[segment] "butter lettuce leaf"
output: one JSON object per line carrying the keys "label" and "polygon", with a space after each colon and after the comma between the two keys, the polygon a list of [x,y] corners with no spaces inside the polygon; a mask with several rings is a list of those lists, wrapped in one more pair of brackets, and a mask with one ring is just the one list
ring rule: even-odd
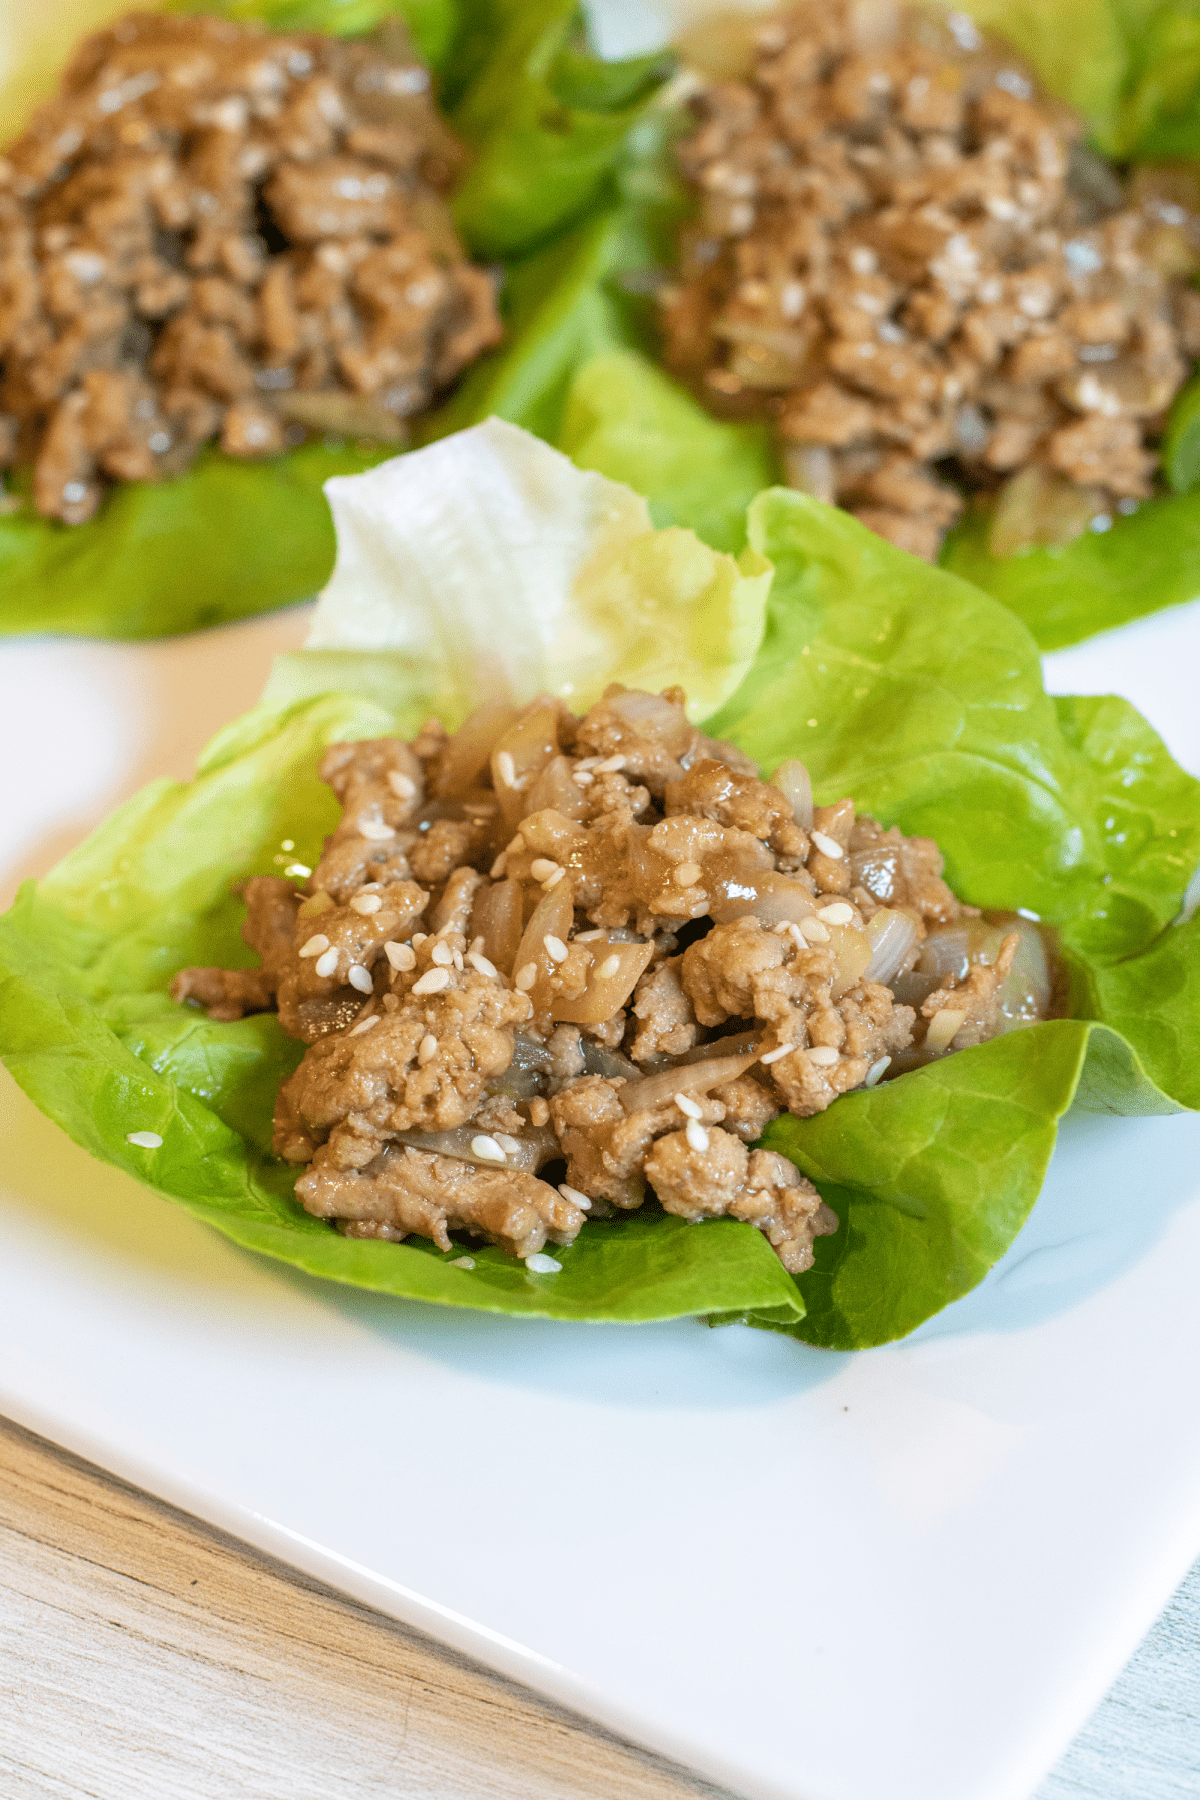
{"label": "butter lettuce leaf", "polygon": [[[71,527],[39,517],[28,503],[0,516],[0,633],[42,632],[132,638],[182,632],[259,613],[309,597],[326,582],[333,564],[334,538],[321,483],[330,475],[361,470],[394,454],[392,448],[316,439],[280,457],[248,463],[209,448],[186,475],[163,484],[116,484],[89,523]],[[671,65],[662,55],[606,64],[590,52],[576,0],[494,0],[467,8],[446,0],[189,0],[189,9],[263,20],[270,28],[358,33],[400,13],[433,69],[452,124],[473,155],[455,200],[456,221],[471,256],[517,274],[528,263],[612,213],[614,175],[625,139]],[[21,128],[30,103],[54,87],[48,62],[26,71],[0,94],[0,142]],[[497,407],[485,379],[442,428],[470,424],[496,410],[538,431],[543,420],[520,404]],[[518,367],[517,384],[525,393],[539,385],[507,347],[501,356]],[[576,337],[565,350],[569,371],[586,352]]]}
{"label": "butter lettuce leaf", "polygon": [[944,544],[942,565],[984,589],[1013,611],[1030,629],[1043,652],[1066,647],[1084,638],[1200,596],[1200,491],[1160,497],[1144,503],[1134,515],[1118,518],[1104,534],[1086,532],[1068,546],[1036,548],[1005,558],[994,557],[987,548],[989,515],[971,509]]}
{"label": "butter lettuce leaf", "polygon": [[[277,1085],[297,1064],[303,1047],[283,1035],[274,1017],[247,1018],[229,1029],[171,1004],[164,989],[174,968],[195,961],[244,965],[253,960],[239,936],[241,905],[228,889],[235,874],[278,872],[272,858],[284,835],[312,860],[338,809],[314,772],[323,747],[342,738],[416,731],[422,712],[400,691],[392,708],[347,695],[328,695],[279,711],[266,706],[216,742],[191,783],[158,782],[131,801],[39,885],[28,884],[0,925],[0,1041],[7,1066],[31,1098],[86,1148],[184,1205],[240,1243],[330,1278],[418,1299],[525,1315],[636,1320],[763,1310],[776,1321],[798,1317],[803,1302],[763,1238],[729,1221],[701,1234],[656,1210],[588,1233],[560,1255],[561,1275],[536,1275],[492,1248],[473,1248],[470,1272],[420,1239],[400,1246],[350,1241],[303,1213],[292,1196],[295,1174],[269,1155],[270,1119]],[[156,1132],[164,1143],[149,1151],[127,1142],[130,1131]]]}
{"label": "butter lettuce leaf", "polygon": [[[218,735],[190,783],[158,782],[131,801],[0,919],[0,1049],[21,1086],[77,1140],[248,1246],[334,1279],[440,1303],[570,1318],[740,1317],[832,1347],[857,1348],[899,1336],[974,1285],[1012,1240],[1036,1200],[1061,1116],[1070,1105],[1112,1113],[1168,1113],[1200,1104],[1194,1049],[1200,1027],[1200,923],[1175,924],[1200,853],[1200,792],[1133,708],[1115,698],[1051,700],[1042,689],[1035,643],[1013,614],[956,576],[915,562],[839,511],[779,489],[757,498],[749,513],[750,547],[774,567],[761,648],[709,724],[768,765],[791,754],[807,761],[821,802],[847,794],[886,823],[938,838],[955,889],[978,906],[1029,909],[1057,928],[1070,981],[1070,1016],[1024,1030],[840,1100],[822,1116],[776,1120],[766,1138],[809,1174],[841,1219],[808,1273],[793,1281],[756,1231],[727,1221],[689,1227],[656,1211],[587,1227],[554,1276],[535,1276],[491,1249],[471,1249],[473,1270],[423,1244],[352,1243],[303,1213],[292,1197],[294,1174],[269,1155],[272,1096],[302,1053],[269,1016],[221,1026],[167,999],[170,976],[186,963],[249,964],[233,882],[278,869],[282,847],[311,867],[337,810],[315,773],[321,748],[337,739],[413,732],[429,708],[429,661],[406,648],[313,648],[284,659],[259,708]],[[507,629],[506,606],[525,602],[496,583],[490,637]],[[468,680],[447,704],[451,724],[474,697]],[[160,1149],[131,1146],[129,1132],[160,1134]]]}
{"label": "butter lettuce leaf", "polygon": [[749,549],[738,562],[679,527],[653,531],[646,501],[631,488],[578,468],[562,453],[499,419],[492,420],[355,478],[331,482],[327,489],[337,528],[337,563],[319,604],[307,644],[314,650],[403,652],[414,680],[437,699],[437,711],[460,715],[485,702],[523,702],[544,691],[561,694],[582,710],[600,695],[609,680],[653,690],[678,682],[685,686],[694,718],[703,718],[740,684],[761,642],[770,569]]}

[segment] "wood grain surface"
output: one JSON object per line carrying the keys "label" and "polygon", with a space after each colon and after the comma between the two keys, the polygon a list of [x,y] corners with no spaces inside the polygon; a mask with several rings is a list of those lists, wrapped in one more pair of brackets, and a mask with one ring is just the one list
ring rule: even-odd
{"label": "wood grain surface", "polygon": [[[0,1797],[11,1800],[401,1800],[733,1800],[718,1789],[229,1539],[4,1421],[0,1421]],[[1197,1689],[1200,1685],[1200,1567],[1042,1792],[1038,1800],[1184,1800],[1198,1792]]]}

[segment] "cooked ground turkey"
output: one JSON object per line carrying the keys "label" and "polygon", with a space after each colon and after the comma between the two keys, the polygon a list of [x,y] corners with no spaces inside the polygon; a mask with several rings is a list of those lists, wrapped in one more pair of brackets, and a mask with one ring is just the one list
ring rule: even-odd
{"label": "cooked ground turkey", "polygon": [[404,422],[500,335],[492,277],[465,261],[443,198],[463,158],[432,105],[428,78],[397,19],[363,42],[302,33],[274,35],[214,18],[134,14],[83,43],[62,86],[0,162],[0,466],[32,460],[37,511],[74,524],[92,516],[107,478],[151,481],[180,471],[208,438],[241,458],[276,453],[310,429],[399,442]]}
{"label": "cooked ground turkey", "polygon": [[791,485],[844,506],[887,539],[931,559],[969,491],[1001,491],[990,540],[999,554],[1100,529],[1151,492],[1164,413],[1200,348],[1200,295],[1182,281],[1200,261],[1200,189],[1194,169],[1142,169],[1126,186],[1080,143],[1080,122],[1041,95],[1010,55],[984,45],[966,16],[952,15],[953,32],[930,17],[856,6],[849,0],[808,0],[752,28],[741,78],[711,81],[692,98],[699,129],[680,146],[681,167],[698,194],[698,214],[682,239],[678,277],[661,295],[667,359],[720,412],[775,418]]}
{"label": "cooked ground turkey", "polygon": [[[308,1050],[277,1098],[274,1149],[304,1169],[295,1189],[306,1209],[356,1236],[426,1235],[449,1251],[455,1230],[484,1237],[520,1257],[573,1240],[586,1220],[640,1207],[651,1189],[664,1209],[694,1222],[726,1214],[760,1228],[791,1272],[811,1266],[813,1237],[836,1229],[836,1219],[788,1159],[755,1145],[780,1110],[811,1116],[845,1093],[1045,1014],[1050,991],[1038,932],[1020,921],[986,921],[946,886],[937,845],[857,815],[850,799],[814,809],[804,766],[789,761],[765,784],[744,754],[690,726],[678,688],[657,696],[614,687],[580,719],[552,699],[476,715],[452,738],[434,721],[410,744],[392,739],[334,745],[321,766],[345,813],[301,893],[283,876],[248,881],[243,936],[261,960],[258,969],[183,969],[171,992],[225,1021],[270,1008]],[[538,1178],[552,1164],[565,1179]]]}

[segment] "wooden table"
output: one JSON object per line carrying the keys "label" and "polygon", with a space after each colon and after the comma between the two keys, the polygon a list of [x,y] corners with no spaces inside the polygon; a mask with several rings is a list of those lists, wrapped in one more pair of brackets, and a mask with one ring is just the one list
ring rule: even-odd
{"label": "wooden table", "polygon": [[[723,1792],[274,1562],[0,1420],[0,1798],[14,1800],[400,1800],[719,1800]],[[1200,1565],[1037,1800],[1186,1800],[1200,1787]]]}

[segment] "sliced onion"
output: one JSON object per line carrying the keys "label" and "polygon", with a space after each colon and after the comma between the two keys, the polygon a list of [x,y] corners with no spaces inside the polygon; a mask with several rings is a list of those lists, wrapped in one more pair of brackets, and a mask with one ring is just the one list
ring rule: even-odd
{"label": "sliced onion", "polygon": [[1035,1023],[1048,1016],[1051,1006],[1053,983],[1051,965],[1044,936],[1035,923],[1017,918],[1002,929],[1019,931],[1021,940],[1008,975],[1001,982],[997,996],[998,1006],[997,1035],[1024,1025]]}
{"label": "sliced onion", "polygon": [[895,909],[880,908],[866,926],[865,935],[870,947],[870,956],[865,971],[865,979],[887,985],[896,975],[916,948],[919,936],[918,925],[909,914]]}
{"label": "sliced onion", "polygon": [[829,941],[828,948],[835,958],[835,971],[830,990],[832,999],[836,1000],[865,977],[872,958],[871,944],[865,933],[854,926],[828,925]]}
{"label": "sliced onion", "polygon": [[600,1075],[606,1079],[619,1078],[629,1081],[640,1079],[641,1072],[635,1064],[618,1052],[590,1041],[582,1041],[581,1046],[584,1062],[585,1073]]}
{"label": "sliced onion", "polygon": [[626,691],[612,696],[608,701],[609,709],[641,735],[656,740],[675,758],[683,754],[691,745],[694,733],[681,707],[659,695],[640,691]]}
{"label": "sliced onion", "polygon": [[533,781],[525,797],[523,817],[546,810],[552,810],[569,819],[582,820],[587,807],[587,801],[583,790],[574,781],[572,775],[573,765],[567,757],[559,755],[553,758]]}
{"label": "sliced onion", "polygon": [[628,1115],[669,1103],[678,1092],[687,1095],[703,1094],[736,1078],[757,1061],[759,1053],[755,1050],[742,1055],[717,1057],[701,1062],[671,1067],[635,1081],[628,1082],[617,1091],[618,1098]]}
{"label": "sliced onion", "polygon": [[475,709],[449,740],[440,760],[435,791],[438,798],[443,800],[459,798],[476,785],[488,764],[493,746],[511,724],[515,715],[513,707],[492,704]]}
{"label": "sliced onion", "polygon": [[476,1138],[494,1136],[477,1125],[467,1125],[440,1132],[407,1131],[397,1134],[397,1141],[411,1147],[500,1172],[535,1172],[545,1162],[560,1153],[557,1139],[550,1127],[528,1127],[522,1135],[511,1140],[519,1147],[506,1151],[504,1162],[481,1155],[471,1147]]}
{"label": "sliced onion", "polygon": [[512,972],[523,932],[523,888],[519,881],[510,878],[482,887],[476,895],[469,928],[471,938],[483,936],[483,953],[496,968],[507,974]]}
{"label": "sliced onion", "polygon": [[761,846],[766,867],[756,867],[750,856],[710,858],[704,866],[704,883],[709,896],[709,914],[718,924],[752,915],[769,928],[786,920],[798,921],[815,909],[805,886],[772,869],[770,852]]}
{"label": "sliced onion", "polygon": [[792,806],[795,822],[806,831],[811,830],[813,822],[813,799],[811,781],[807,767],[797,759],[789,759],[780,764],[771,778],[770,784],[782,792]]}
{"label": "sliced onion", "polygon": [[[525,814],[526,797],[530,783],[559,752],[557,704],[548,699],[530,705],[496,741],[491,753],[492,785],[500,805],[505,828],[511,835]],[[512,781],[504,779],[511,771]]]}
{"label": "sliced onion", "polygon": [[[645,943],[611,946],[601,941],[584,947],[592,954],[585,992],[571,999],[558,994],[552,997],[549,1004],[552,1017],[556,1020],[580,1024],[601,1024],[613,1017],[629,998],[653,956],[653,944]],[[612,973],[602,978],[596,972],[614,958],[617,965]]]}
{"label": "sliced onion", "polygon": [[472,1149],[473,1139],[492,1136],[477,1126],[468,1125],[440,1132],[407,1131],[397,1134],[397,1141],[419,1150],[447,1156],[496,1171],[501,1170],[533,1172],[538,1165],[538,1143],[533,1139],[515,1140],[520,1146],[519,1152],[508,1152],[503,1162],[479,1154]]}
{"label": "sliced onion", "polygon": [[768,1028],[764,1026],[727,1036],[713,1039],[671,1059],[671,1066],[676,1068],[722,1056],[736,1056],[758,1050]]}
{"label": "sliced onion", "polygon": [[530,995],[537,1010],[544,1010],[547,1000],[546,981],[555,966],[545,947],[546,936],[556,938],[565,944],[569,938],[574,916],[573,887],[570,879],[563,879],[541,897],[526,927],[512,965],[514,979],[523,968],[532,963],[537,971],[538,981]]}

